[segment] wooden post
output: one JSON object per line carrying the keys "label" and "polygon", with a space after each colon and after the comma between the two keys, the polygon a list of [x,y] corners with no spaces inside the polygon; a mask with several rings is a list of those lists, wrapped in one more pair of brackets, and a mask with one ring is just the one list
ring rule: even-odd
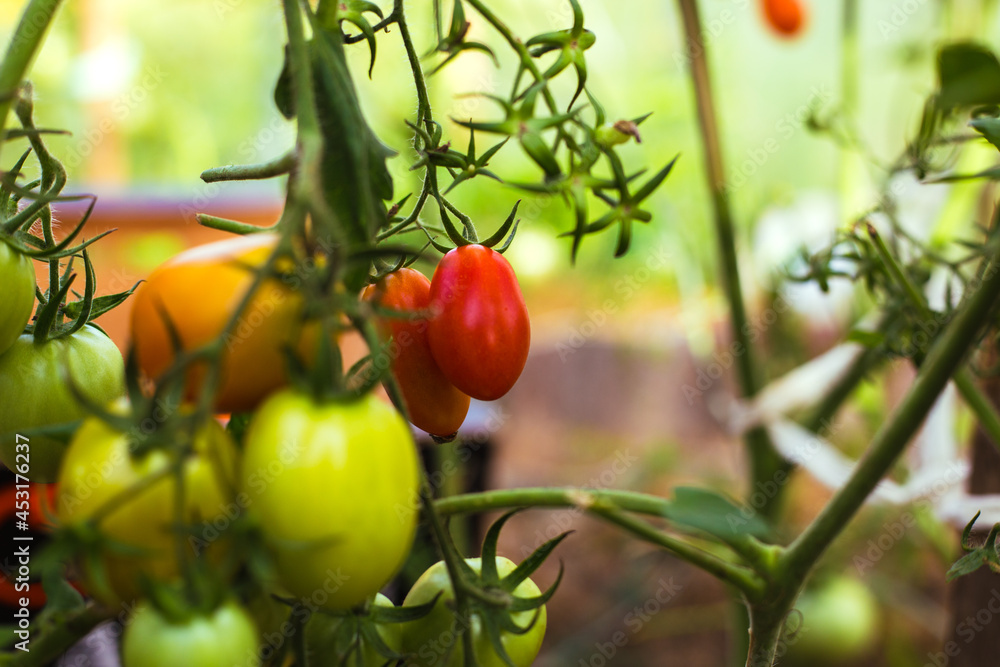
{"label": "wooden post", "polygon": [[[1000,608],[1000,576],[984,566],[972,574],[957,579],[949,586],[949,600],[950,616],[944,653],[938,657],[942,667],[982,667],[996,664],[1000,651],[1000,614],[992,610]],[[1000,494],[1000,451],[984,432],[977,428],[973,441],[972,465],[968,486],[969,494]],[[989,378],[982,383],[983,388],[994,404],[1000,404],[1000,378]],[[976,525],[983,530],[973,533],[973,538],[983,543],[991,525]]]}

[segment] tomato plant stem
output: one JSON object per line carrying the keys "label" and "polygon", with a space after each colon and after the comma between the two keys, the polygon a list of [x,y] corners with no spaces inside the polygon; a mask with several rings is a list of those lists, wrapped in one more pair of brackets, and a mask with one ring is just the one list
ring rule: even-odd
{"label": "tomato plant stem", "polygon": [[[928,326],[936,326],[934,320],[936,316],[929,306],[925,297],[890,251],[884,239],[873,227],[869,226],[869,235],[876,251],[893,280],[901,287],[909,302]],[[954,382],[968,405],[973,411],[982,427],[996,447],[1000,448],[1000,418],[993,404],[984,394],[968,370],[963,368],[954,374]]]}
{"label": "tomato plant stem", "polygon": [[[702,38],[703,32],[696,0],[679,0],[697,105],[699,123],[706,160],[706,172],[714,213],[723,285],[731,310],[731,333],[736,351],[737,377],[742,395],[747,398],[754,396],[761,387],[749,335],[750,329],[743,294],[737,258],[734,225],[725,184],[725,174],[720,137],[714,103],[707,57],[707,46]],[[760,484],[767,484],[790,469],[790,465],[781,458],[763,428],[753,428],[744,435],[749,450],[751,469],[751,492]],[[765,517],[773,518],[780,506],[781,491],[777,492],[760,510]]]}
{"label": "tomato plant stem", "polygon": [[48,28],[62,0],[32,0],[28,3],[14,32],[0,67],[0,134],[6,129],[7,116],[18,95],[18,89],[43,41]]}
{"label": "tomato plant stem", "polygon": [[234,180],[253,180],[266,179],[289,173],[295,166],[296,156],[294,151],[290,151],[279,157],[261,164],[241,165],[230,165],[208,169],[201,173],[201,179],[207,183]]}
{"label": "tomato plant stem", "polygon": [[433,492],[425,471],[421,469],[420,498],[424,514],[447,570],[455,596],[456,621],[461,618],[463,623],[456,623],[462,639],[465,665],[474,664],[475,649],[471,629],[471,607],[469,603],[469,589],[462,571],[462,557],[457,551],[442,520],[441,515],[434,501]]}
{"label": "tomato plant stem", "polygon": [[417,125],[423,122],[429,127],[433,121],[430,101],[420,60],[413,43],[405,16],[403,0],[395,0],[393,13],[406,52],[418,98]]}
{"label": "tomato plant stem", "polygon": [[858,465],[848,482],[838,491],[816,519],[788,548],[787,552],[780,558],[776,571],[787,581],[801,581],[833,540],[857,511],[903,450],[952,376],[964,361],[967,351],[971,349],[992,311],[1000,291],[1000,252],[993,257],[979,282],[979,286],[959,311],[931,350],[921,367],[913,386],[901,403],[874,437],[868,452]]}
{"label": "tomato plant stem", "polygon": [[[464,0],[470,5],[503,36],[509,45],[520,57],[521,66],[532,75],[535,81],[541,81],[545,80],[535,61],[531,56],[527,48],[521,40],[517,38],[507,25],[498,17],[480,0]],[[551,112],[558,113],[558,106],[552,93],[547,85],[543,85],[542,90],[543,98]]]}
{"label": "tomato plant stem", "polygon": [[644,521],[625,514],[619,510],[596,506],[590,509],[590,513],[618,526],[644,540],[667,549],[681,558],[699,567],[724,582],[730,584],[748,595],[756,598],[763,594],[766,585],[752,570],[723,560],[678,538],[661,531]]}
{"label": "tomato plant stem", "polygon": [[[664,518],[668,517],[671,506],[670,501],[660,497],[628,491],[575,488],[523,488],[521,489],[499,490],[441,498],[435,501],[435,508],[440,514],[445,515],[523,507],[565,507],[576,508],[615,524],[645,540],[665,548],[752,596],[762,593],[761,583],[753,571],[739,564],[725,560],[682,539],[664,532],[646,523],[624,515],[623,511]],[[736,536],[722,540],[734,551],[752,565],[763,562],[769,548],[746,536]]]}

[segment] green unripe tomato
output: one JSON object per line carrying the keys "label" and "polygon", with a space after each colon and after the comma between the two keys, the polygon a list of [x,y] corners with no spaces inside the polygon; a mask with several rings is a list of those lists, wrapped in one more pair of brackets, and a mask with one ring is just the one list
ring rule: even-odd
{"label": "green unripe tomato", "polygon": [[[110,338],[97,328],[88,325],[71,335],[36,344],[30,335],[21,335],[8,351],[0,357],[0,435],[0,461],[11,470],[21,472],[18,466],[26,461],[17,457],[15,434],[28,429],[75,421],[86,416],[84,409],[71,392],[64,375],[68,375],[79,389],[95,404],[105,405],[124,394],[124,362],[121,354]],[[29,439],[27,476],[32,482],[55,483],[66,446],[55,438],[35,436]]]}
{"label": "green unripe tomato", "polygon": [[[310,665],[314,667],[342,667],[340,651],[343,647],[338,645],[338,634],[342,629],[345,618],[315,612],[305,626],[305,639]],[[359,646],[345,656],[347,666],[381,667],[390,660],[361,638]],[[384,643],[395,652],[400,653],[400,639],[399,624],[377,624],[378,632]],[[380,593],[375,598],[374,605],[390,608],[394,606],[390,600]]]}
{"label": "green unripe tomato", "polygon": [[807,590],[799,599],[795,607],[802,613],[802,626],[796,636],[796,641],[790,648],[790,654],[813,660],[846,661],[859,659],[873,647],[879,632],[879,605],[873,594],[859,580],[841,575],[813,590]]}
{"label": "green unripe tomato", "polygon": [[[445,563],[441,561],[432,566],[420,576],[405,599],[402,606],[413,606],[428,603],[440,592],[441,597],[427,616],[402,625],[402,647],[404,653],[414,655],[408,664],[417,667],[464,667],[462,641],[453,631],[454,616],[449,605],[454,599],[454,593]],[[516,667],[529,667],[539,653],[546,629],[546,611],[543,605],[538,612],[537,620],[528,632],[523,634],[501,632],[501,642]],[[474,613],[471,622],[476,658],[480,667],[508,667],[493,648],[479,617]],[[529,577],[516,587],[512,594],[521,598],[533,598],[542,594],[536,584]],[[512,613],[511,618],[519,627],[528,627],[535,615],[535,610]],[[499,577],[504,578],[517,566],[507,558],[498,557],[496,561]],[[480,557],[465,560],[474,571],[480,572],[482,563]],[[445,655],[449,655],[448,660],[443,662]]]}
{"label": "green unripe tomato", "polygon": [[221,606],[208,616],[195,616],[179,623],[172,622],[153,608],[143,605],[138,607],[124,633],[122,647],[123,667],[176,667],[180,665],[187,667],[256,667],[259,663],[257,656],[258,643],[255,625],[246,611],[232,601]]}
{"label": "green unripe tomato", "polygon": [[8,350],[23,332],[31,316],[35,300],[35,275],[31,260],[0,239],[0,284],[3,290],[3,297],[0,301],[0,355]]}
{"label": "green unripe tomato", "polygon": [[371,394],[349,402],[316,403],[310,395],[286,389],[270,397],[257,411],[246,434],[241,478],[249,516],[256,521],[273,556],[279,584],[297,598],[326,610],[347,610],[376,594],[402,565],[411,547],[416,527],[418,500],[418,459],[409,426],[395,409]]}

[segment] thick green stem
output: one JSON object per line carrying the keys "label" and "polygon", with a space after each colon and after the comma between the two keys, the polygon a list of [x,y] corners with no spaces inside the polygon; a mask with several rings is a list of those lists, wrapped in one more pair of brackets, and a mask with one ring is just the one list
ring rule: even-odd
{"label": "thick green stem", "polygon": [[[711,195],[721,268],[721,277],[731,310],[731,334],[737,351],[736,358],[737,378],[743,397],[749,398],[757,393],[761,385],[749,336],[748,316],[744,301],[736,251],[735,230],[725,187],[725,175],[720,136],[714,103],[707,57],[707,46],[702,38],[703,32],[696,0],[679,0],[694,86],[700,128],[705,152],[707,180]],[[760,484],[766,484],[790,469],[790,465],[779,456],[764,428],[756,428],[746,432],[745,439],[750,453],[751,473],[751,493]],[[778,511],[782,494],[778,492],[759,510],[767,518],[773,518]]]}
{"label": "thick green stem", "polygon": [[[986,397],[968,369],[961,369],[953,376],[956,386],[968,405],[972,409],[984,431],[989,435],[994,445],[1000,448],[1000,416],[992,402]],[[910,303],[917,309],[919,317],[929,326],[936,327],[935,314],[930,308],[923,294],[892,255],[881,235],[869,223],[868,232],[875,249],[893,280],[902,287]],[[919,355],[915,360],[918,364],[923,363]]]}
{"label": "thick green stem", "polygon": [[43,41],[48,28],[62,0],[30,0],[27,5],[14,32],[3,60],[0,64],[0,135],[6,128],[6,121],[10,110],[17,97],[18,89],[37,53]]}
{"label": "thick green stem", "polygon": [[771,667],[774,663],[784,624],[784,620],[794,599],[787,602],[767,607],[751,607],[750,612],[749,645],[746,663],[746,667]]}
{"label": "thick green stem", "polygon": [[990,262],[977,288],[957,314],[928,354],[910,391],[885,424],[876,434],[867,454],[858,464],[851,478],[837,493],[816,519],[779,560],[777,571],[786,582],[801,582],[825,550],[854,515],[903,451],[948,382],[959,368],[987,322],[1000,293],[1000,252]]}

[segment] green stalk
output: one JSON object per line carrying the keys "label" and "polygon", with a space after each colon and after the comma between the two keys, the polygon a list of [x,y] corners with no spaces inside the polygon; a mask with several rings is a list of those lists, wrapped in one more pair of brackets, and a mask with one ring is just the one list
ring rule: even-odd
{"label": "green stalk", "polygon": [[[1000,292],[1000,251],[991,260],[979,286],[960,310],[927,356],[910,391],[875,436],[865,457],[860,461],[850,479],[834,496],[820,514],[778,559],[774,572],[778,580],[775,598],[777,607],[790,605],[809,572],[832,542],[859,509],[904,450],[953,374],[958,370],[992,314]],[[773,659],[773,648],[757,645],[758,651],[770,652]],[[770,633],[763,634],[770,642]]]}
{"label": "green stalk", "polygon": [[866,455],[858,464],[851,477],[804,532],[780,554],[771,570],[773,580],[763,603],[751,605],[751,642],[747,667],[769,667],[773,664],[784,619],[809,573],[826,550],[860,508],[903,451],[948,382],[961,366],[992,314],[1000,293],[1000,250],[991,259],[978,287],[959,311],[927,356],[910,391],[875,436]]}
{"label": "green stalk", "polygon": [[[855,137],[855,129],[858,109],[858,70],[859,60],[858,15],[859,5],[858,0],[843,0],[841,48],[841,111],[851,137]],[[864,158],[858,152],[859,146],[841,146],[839,153],[839,185],[842,217],[852,218],[866,206],[863,189],[865,170]]]}
{"label": "green stalk", "polygon": [[765,584],[754,572],[746,568],[723,560],[678,538],[657,529],[646,522],[624,514],[619,510],[595,506],[589,510],[590,513],[618,526],[639,538],[670,551],[682,559],[695,565],[722,581],[731,585],[754,599],[759,599],[764,595]]}
{"label": "green stalk", "polygon": [[27,5],[14,32],[3,60],[0,64],[0,136],[6,128],[7,116],[18,95],[18,89],[42,44],[48,28],[62,0],[30,0]]}
{"label": "green stalk", "polygon": [[446,568],[455,596],[455,610],[458,618],[463,619],[464,627],[460,629],[465,659],[464,665],[469,665],[475,650],[471,628],[471,608],[466,580],[461,571],[461,555],[457,553],[434,500],[432,489],[427,478],[426,471],[421,468],[420,498],[423,511]]}
{"label": "green stalk", "polygon": [[[628,491],[576,488],[524,488],[489,491],[437,499],[434,503],[437,512],[444,516],[465,513],[480,513],[488,511],[525,507],[576,508],[613,523],[642,539],[667,549],[689,562],[735,586],[750,596],[756,596],[762,592],[760,579],[749,569],[718,557],[683,540],[630,517],[623,515],[622,511],[662,518],[668,517],[671,504],[669,500],[656,496]],[[751,564],[759,564],[767,560],[770,549],[749,537],[735,537],[725,540],[726,544]]]}
{"label": "green stalk", "polygon": [[429,129],[433,120],[431,113],[431,106],[421,63],[413,43],[405,16],[403,0],[395,0],[393,12],[408,59],[418,98],[417,124],[424,120]]}
{"label": "green stalk", "polygon": [[[968,369],[963,368],[954,374],[954,381],[959,391],[976,416],[981,426],[989,436],[995,446],[1000,450],[1000,416],[992,402],[988,399],[974,379]],[[919,312],[919,316],[926,322],[932,322],[935,315],[928,305],[923,295],[892,255],[880,234],[869,223],[868,233],[879,256],[894,281],[902,287],[909,301]],[[920,363],[919,357],[916,361]]]}
{"label": "green stalk", "polygon": [[206,183],[235,180],[255,180],[266,179],[286,174],[292,171],[296,163],[296,155],[294,151],[290,151],[279,157],[263,163],[247,165],[231,165],[207,169],[201,175],[201,179]]}
{"label": "green stalk", "polygon": [[[691,74],[694,86],[700,128],[706,156],[706,175],[712,201],[721,268],[721,278],[731,311],[731,336],[741,354],[737,355],[736,366],[738,382],[743,398],[753,397],[761,387],[749,334],[748,318],[743,296],[736,251],[735,232],[732,215],[725,189],[725,174],[720,137],[714,103],[707,57],[707,46],[702,39],[703,31],[696,0],[678,0],[683,19],[687,50],[691,57]],[[747,432],[744,437],[750,453],[751,477],[750,493],[760,484],[766,484],[791,467],[776,451],[767,433],[763,428],[757,427]],[[760,510],[765,519],[773,519],[780,508],[781,491],[770,498]]]}

